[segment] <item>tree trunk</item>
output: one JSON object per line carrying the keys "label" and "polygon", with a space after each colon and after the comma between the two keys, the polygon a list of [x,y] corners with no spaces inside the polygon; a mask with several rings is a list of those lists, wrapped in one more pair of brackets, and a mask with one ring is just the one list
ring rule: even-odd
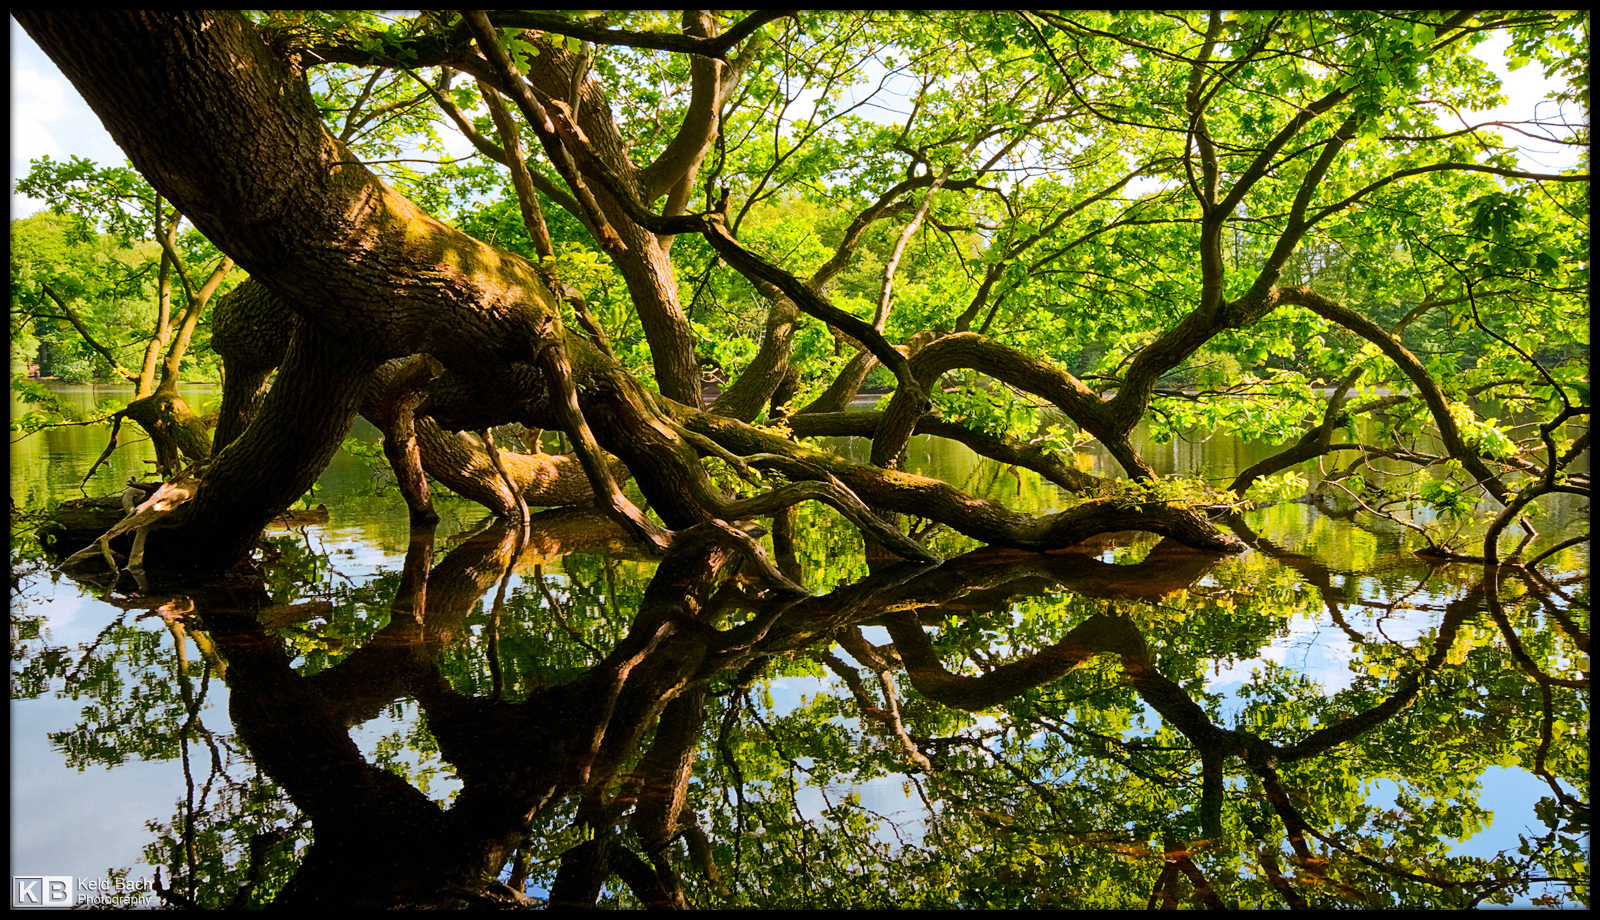
{"label": "tree trunk", "polygon": [[310,331],[293,340],[275,383],[249,427],[213,459],[193,500],[164,520],[159,531],[152,531],[146,564],[149,568],[203,573],[222,571],[243,558],[264,526],[308,490],[331,459],[352,424],[372,366],[353,362],[343,349]]}
{"label": "tree trunk", "polygon": [[212,450],[211,431],[204,421],[194,413],[185,400],[177,393],[175,383],[170,385],[165,382],[153,394],[129,403],[121,413],[138,423],[150,435],[156,451],[158,467],[163,475],[172,475],[181,467],[180,456],[193,463],[209,460]]}
{"label": "tree trunk", "polygon": [[[454,378],[491,397],[470,408],[488,416],[458,427],[480,428],[517,420],[552,427],[545,387],[533,361],[546,345],[566,337],[549,293],[531,265],[439,223],[363,169],[323,127],[295,59],[281,60],[236,13],[106,11],[79,21],[25,12],[23,24],[73,81],[135,165],[213,241],[296,313],[304,324],[249,430],[234,437],[215,461],[195,502],[169,520],[185,534],[152,544],[152,565],[219,567],[238,560],[263,523],[302,494],[340,443],[362,394],[364,377],[385,360],[423,352],[434,355]],[[655,412],[620,367],[574,336],[565,345],[582,377],[581,395],[598,402],[616,451],[633,469],[653,472],[647,491],[668,525],[680,526],[708,518],[700,499],[715,494],[689,449],[667,428],[651,420]],[[163,69],[148,68],[150,59],[169,62]]]}

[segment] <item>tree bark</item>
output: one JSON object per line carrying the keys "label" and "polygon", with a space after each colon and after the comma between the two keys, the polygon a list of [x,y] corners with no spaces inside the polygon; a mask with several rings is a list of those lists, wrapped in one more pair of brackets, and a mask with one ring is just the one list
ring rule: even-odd
{"label": "tree bark", "polygon": [[678,413],[681,423],[736,454],[750,457],[751,465],[777,469],[793,480],[827,480],[833,476],[875,509],[912,515],[935,521],[990,545],[1040,551],[1066,547],[1100,534],[1124,530],[1138,530],[1167,536],[1192,548],[1231,553],[1241,551],[1244,546],[1195,510],[1162,502],[1091,501],[1056,514],[1033,516],[1012,510],[998,502],[969,495],[939,480],[859,463],[788,441],[731,419],[683,409]]}
{"label": "tree bark", "polygon": [[[440,360],[450,377],[494,398],[469,407],[477,416],[456,427],[480,428],[524,419],[553,428],[549,393],[534,363],[543,348],[566,337],[558,313],[534,267],[435,221],[356,163],[322,125],[293,55],[278,57],[236,13],[107,11],[73,21],[27,12],[20,21],[80,89],[135,165],[211,239],[297,314],[303,325],[249,430],[234,436],[215,462],[194,502],[171,520],[194,532],[170,565],[221,567],[239,558],[261,524],[304,492],[343,437],[362,394],[365,376],[387,359],[425,352]],[[668,429],[650,421],[655,412],[616,365],[575,336],[567,344],[585,397],[602,403],[614,449],[634,468],[656,472],[647,491],[663,518],[676,527],[708,518],[700,500],[714,493],[690,450]]]}
{"label": "tree bark", "polygon": [[[562,327],[558,307],[535,267],[433,220],[362,167],[323,127],[293,50],[269,48],[236,13],[108,11],[71,19],[22,10],[18,19],[77,86],[141,173],[285,307],[287,351],[270,392],[260,398],[262,362],[238,376],[240,398],[262,400],[247,428],[239,429],[246,411],[229,411],[226,435],[193,502],[167,518],[151,544],[152,567],[217,571],[242,557],[262,525],[306,491],[344,437],[375,369],[390,359],[426,353],[444,368],[412,415],[417,424],[430,417],[442,430],[481,429],[512,422],[576,433],[591,425],[597,442],[631,469],[656,514],[675,531],[735,510],[708,479],[685,429],[612,358]],[[1035,519],[930,480],[866,468],[698,416],[694,423],[741,444],[735,454],[761,453],[795,479],[838,480],[876,507],[940,520],[983,541],[1034,550],[1062,546],[1109,529],[1146,529],[1201,547],[1232,550],[1237,544],[1194,512],[1157,505],[1089,505]],[[660,217],[639,209],[643,190],[596,84],[585,79],[575,125],[565,110],[553,110],[563,144],[575,144],[582,164],[605,163],[604,209],[643,261],[628,260],[677,336],[688,328],[671,314],[673,287],[660,236],[700,231],[738,271],[776,288],[799,307],[852,335],[895,372],[906,435],[926,408],[925,387],[906,359],[875,328],[828,303],[812,287],[738,245],[722,218]],[[1067,376],[973,336],[955,336],[946,347],[970,364],[986,362],[1000,379],[1047,393],[1090,430],[1118,431],[1100,423],[1109,406]],[[679,343],[658,354],[657,373],[693,406],[699,402],[692,348]],[[533,57],[534,81],[569,90],[573,74],[563,51]],[[625,514],[603,460],[590,448],[583,461],[591,483]],[[244,337],[240,348],[270,352],[279,336]],[[932,346],[919,359],[931,379],[943,350]],[[1118,458],[1136,470],[1137,458],[1122,449]]]}

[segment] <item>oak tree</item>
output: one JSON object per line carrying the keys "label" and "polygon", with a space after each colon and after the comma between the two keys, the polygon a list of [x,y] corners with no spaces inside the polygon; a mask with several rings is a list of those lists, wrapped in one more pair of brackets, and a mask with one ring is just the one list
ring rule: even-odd
{"label": "oak tree", "polygon": [[[583,14],[432,11],[390,20],[357,13],[104,13],[71,21],[43,12],[16,15],[80,90],[148,181],[252,276],[236,339],[260,346],[252,373],[277,379],[232,401],[237,424],[209,464],[196,497],[151,533],[151,566],[216,571],[241,558],[265,521],[301,494],[330,457],[383,367],[396,467],[420,468],[417,419],[448,432],[514,423],[564,432],[599,504],[651,546],[699,523],[773,514],[801,500],[831,502],[876,546],[908,559],[928,556],[893,520],[911,514],[995,545],[1046,550],[1110,530],[1145,529],[1214,551],[1238,547],[1205,516],[1206,507],[1293,489],[1310,465],[1339,460],[1336,489],[1370,513],[1395,515],[1375,465],[1381,458],[1423,472],[1400,480],[1400,499],[1460,512],[1482,494],[1498,508],[1483,554],[1544,495],[1589,488],[1572,463],[1588,448],[1586,364],[1586,170],[1534,171],[1519,164],[1499,131],[1530,127],[1462,123],[1458,106],[1487,107],[1498,85],[1470,48],[1495,33],[1588,96],[1580,39],[1588,17],[1539,12],[1099,14]],[[898,468],[916,432],[956,438],[1001,461],[1037,470],[1083,499],[1056,515],[1030,516]],[[1290,442],[1280,455],[1240,474],[1229,498],[1177,486],[1134,446],[1141,423],[1166,431],[1225,426]],[[467,168],[379,177],[360,151],[363,132],[386,119],[445,120],[505,173]],[[527,257],[489,243],[470,183],[506,190]],[[1078,473],[1063,453],[1079,438],[1098,439],[1134,484],[1120,485]],[[590,304],[571,268],[587,250],[621,281],[603,304]],[[707,458],[773,478],[757,496],[736,499],[707,474]],[[844,432],[872,437],[870,463],[854,462],[797,439]],[[840,413],[876,367],[895,387],[879,414]],[[634,477],[658,525],[617,488],[618,463]],[[711,360],[726,386],[703,407],[702,372]],[[1581,146],[1586,127],[1535,125]],[[1382,413],[1377,433],[1351,437],[1357,419]],[[893,97],[900,112],[864,118]]]}

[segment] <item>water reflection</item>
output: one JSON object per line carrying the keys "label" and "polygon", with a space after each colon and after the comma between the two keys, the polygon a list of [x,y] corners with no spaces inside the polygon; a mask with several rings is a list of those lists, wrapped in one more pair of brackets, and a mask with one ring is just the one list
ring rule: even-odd
{"label": "water reflection", "polygon": [[[1222,559],[1131,534],[1048,555],[970,548],[958,536],[933,535],[945,565],[873,567],[832,511],[804,509],[780,561],[812,594],[783,595],[752,570],[726,532],[691,534],[660,564],[633,554],[608,521],[575,511],[540,514],[529,533],[470,525],[475,511],[442,501],[439,531],[411,531],[395,500],[368,496],[365,472],[352,462],[324,480],[331,524],[268,534],[253,578],[168,593],[92,595],[13,551],[13,874],[159,874],[168,903],[211,907],[321,901],[384,906],[559,905],[735,907],[1465,906],[1477,903],[1588,903],[1589,546],[1579,543],[1526,570],[1423,561],[1414,534],[1288,503],[1226,522],[1251,551]],[[1036,477],[917,447],[947,481],[1041,511],[1068,500]],[[1254,450],[1217,442],[1200,461],[1222,476],[1255,459]],[[1583,522],[1558,506],[1528,558]],[[61,470],[13,452],[13,469]],[[77,490],[45,480],[45,495]]]}
{"label": "water reflection", "polygon": [[[126,616],[82,651],[23,636],[13,660],[14,695],[66,692],[92,701],[79,728],[53,740],[79,768],[136,758],[182,760],[185,781],[177,812],[146,851],[172,903],[209,906],[326,901],[367,906],[574,905],[755,906],[1461,906],[1516,897],[1587,897],[1588,578],[1576,555],[1546,575],[1394,562],[1362,571],[1335,567],[1232,522],[1254,553],[1231,560],[1137,538],[1047,555],[981,549],[936,567],[901,565],[851,577],[809,570],[812,597],[779,594],[745,568],[739,544],[717,529],[684,535],[659,566],[567,551],[613,544],[609,522],[565,511],[540,517],[530,535],[496,524],[444,548],[431,530],[413,531],[403,562],[359,583],[325,577],[341,564],[299,533],[275,539],[258,577],[123,602]],[[1519,769],[1546,785],[1532,813],[1491,815],[1478,779],[1492,766]],[[1480,853],[1460,844],[1492,821],[1523,828],[1522,852]],[[910,816],[881,817],[864,791],[888,778],[902,785]],[[1346,675],[1308,674],[1308,628],[1344,661]],[[781,706],[769,694],[776,682],[805,677],[822,691]],[[399,715],[398,729],[364,752],[352,729]],[[226,686],[231,729],[204,709]],[[1381,805],[1366,790],[1381,780],[1394,798]],[[801,528],[823,544],[828,526]]]}

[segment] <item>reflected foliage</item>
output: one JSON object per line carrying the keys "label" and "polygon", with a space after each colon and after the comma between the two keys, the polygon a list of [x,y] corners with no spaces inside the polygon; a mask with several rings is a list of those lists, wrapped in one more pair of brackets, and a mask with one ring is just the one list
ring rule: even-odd
{"label": "reflected foliage", "polygon": [[[17,16],[115,131],[134,161],[255,277],[215,328],[235,392],[195,502],[142,526],[115,620],[82,646],[57,645],[26,601],[42,568],[13,583],[13,698],[70,697],[81,715],[50,741],[79,771],[145,760],[182,765],[175,814],[148,825],[165,901],[181,907],[1466,907],[1503,902],[1587,906],[1589,638],[1587,538],[1535,530],[1588,496],[1588,165],[1530,170],[1503,131],[1586,150],[1587,124],[1457,121],[1498,101],[1500,82],[1472,49],[1495,36],[1566,81],[1557,101],[1587,100],[1586,13],[1341,11],[684,13],[260,11],[220,15]],[[380,566],[306,528],[260,542],[258,530],[311,486],[360,410],[378,423],[413,522],[439,520],[422,475],[498,467],[491,495],[458,493],[518,522],[388,533],[396,558]],[[52,218],[19,223],[32,267],[13,275],[13,341],[38,350],[67,332],[31,290],[50,296],[85,346],[39,369],[94,377],[94,354],[116,366],[117,293],[181,269],[176,212],[155,201],[164,256],[71,239]],[[524,519],[526,493],[488,434],[506,424],[563,432],[607,517],[581,511]],[[78,162],[35,170],[64,196],[143,183]],[[481,432],[465,460],[428,454],[417,424]],[[423,164],[456,132],[484,158]],[[876,412],[843,413],[854,394],[892,383]],[[602,445],[628,466],[636,496],[616,490]],[[1511,776],[1537,803],[1490,790]],[[65,415],[48,387],[17,390]],[[213,287],[189,296],[192,333]],[[974,449],[936,453],[917,432]],[[175,388],[183,333],[162,375]]]}
{"label": "reflected foliage", "polygon": [[[1285,548],[1255,533],[1267,513],[1234,522],[1254,553],[1222,558],[1137,536],[1050,555],[979,549],[938,566],[862,567],[810,525],[797,549],[811,597],[771,596],[739,573],[741,556],[717,532],[682,535],[661,564],[559,552],[611,526],[574,512],[537,516],[527,535],[500,524],[437,547],[430,531],[416,531],[402,568],[353,579],[301,533],[271,539],[256,579],[139,599],[87,649],[52,648],[47,634],[19,633],[12,694],[69,694],[84,701],[80,726],[52,740],[79,767],[138,758],[183,760],[187,787],[171,820],[151,820],[146,859],[164,869],[169,904],[223,907],[322,901],[386,906],[1025,907],[1251,906],[1461,907],[1484,903],[1588,904],[1588,563],[1568,552],[1537,569],[1465,567],[1318,552],[1324,542],[1373,539],[1322,517]],[[1503,770],[1538,779],[1548,790],[1529,813],[1492,813],[1482,785]],[[1517,846],[1491,851],[1471,839],[1491,826],[1522,828]],[[225,682],[232,729],[204,704]]]}

